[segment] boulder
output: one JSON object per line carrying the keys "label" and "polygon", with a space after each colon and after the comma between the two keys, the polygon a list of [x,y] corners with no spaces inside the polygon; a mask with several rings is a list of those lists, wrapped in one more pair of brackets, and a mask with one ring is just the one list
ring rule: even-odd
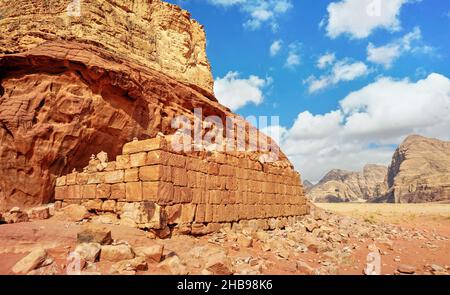
{"label": "boulder", "polygon": [[12,269],[13,272],[17,274],[26,274],[29,272],[42,266],[48,257],[47,251],[43,248],[39,248],[34,250],[15,264]]}
{"label": "boulder", "polygon": [[173,275],[187,275],[188,271],[185,265],[181,262],[180,258],[176,255],[171,255],[173,256],[168,257],[164,260],[158,264],[158,268],[162,271],[167,272]]}
{"label": "boulder", "polygon": [[146,261],[144,257],[137,257],[132,259],[120,261],[113,264],[111,268],[113,273],[125,274],[129,274],[129,272],[144,271],[148,270],[148,266]]}
{"label": "boulder", "polygon": [[97,243],[103,245],[108,245],[112,243],[113,242],[111,234],[111,230],[110,230],[105,227],[89,224],[82,230],[77,234],[77,242],[80,243]]}
{"label": "boulder", "polygon": [[67,206],[62,208],[59,212],[59,216],[63,218],[64,220],[76,222],[90,217],[90,213],[88,211],[84,206],[75,204],[71,204]]}
{"label": "boulder", "polygon": [[400,273],[405,274],[414,274],[416,271],[416,267],[409,265],[405,264],[401,264],[397,267],[397,271]]}
{"label": "boulder", "polygon": [[79,257],[88,262],[94,262],[98,261],[101,249],[101,245],[98,243],[82,243],[78,245],[77,246],[74,252],[80,255],[81,256]]}
{"label": "boulder", "polygon": [[133,249],[136,255],[136,256],[143,257],[148,261],[160,263],[162,259],[164,249],[164,245],[153,245],[155,246],[151,246],[137,247]]}
{"label": "boulder", "polygon": [[38,207],[31,209],[30,215],[31,219],[40,220],[42,220],[47,219],[51,217],[50,210],[51,209],[47,206],[40,206],[42,207]]}
{"label": "boulder", "polygon": [[227,256],[223,253],[218,253],[211,255],[206,258],[207,260],[205,265],[205,269],[209,271],[214,275],[230,275],[233,273],[231,269],[231,264]]}
{"label": "boulder", "polygon": [[104,245],[101,247],[101,251],[100,260],[103,261],[107,261],[116,262],[124,260],[128,260],[132,259],[136,256],[135,255],[132,249],[129,245],[124,244],[121,244],[117,245]]}

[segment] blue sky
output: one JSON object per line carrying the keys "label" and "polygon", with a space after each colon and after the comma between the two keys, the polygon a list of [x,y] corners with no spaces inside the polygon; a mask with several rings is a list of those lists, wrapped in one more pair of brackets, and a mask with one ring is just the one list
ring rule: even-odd
{"label": "blue sky", "polygon": [[450,127],[450,1],[434,0],[317,0],[202,0],[170,1],[190,11],[193,17],[205,26],[208,44],[207,51],[216,83],[215,91],[220,101],[242,115],[276,115],[280,117],[280,125],[271,129],[279,131],[281,146],[307,180],[317,181],[331,168],[358,170],[366,163],[388,164],[395,148],[408,134],[416,133],[448,140]]}

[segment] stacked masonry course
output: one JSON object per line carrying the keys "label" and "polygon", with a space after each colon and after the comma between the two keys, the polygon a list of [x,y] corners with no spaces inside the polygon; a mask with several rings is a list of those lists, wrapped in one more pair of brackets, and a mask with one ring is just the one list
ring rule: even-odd
{"label": "stacked masonry course", "polygon": [[156,226],[142,226],[160,229],[167,225],[178,225],[190,229],[217,228],[220,224],[251,220],[262,220],[261,228],[268,227],[267,221],[303,215],[307,213],[306,199],[301,184],[300,175],[291,168],[275,163],[262,163],[245,153],[231,152],[208,152],[176,153],[170,150],[170,140],[160,137],[151,139],[131,142],[124,145],[122,155],[118,155],[113,163],[103,159],[92,159],[83,172],[73,172],[56,180],[55,200],[62,201],[62,206],[75,203],[85,205],[89,210],[119,212],[132,203],[146,206],[151,205],[153,215],[155,206],[162,209]]}

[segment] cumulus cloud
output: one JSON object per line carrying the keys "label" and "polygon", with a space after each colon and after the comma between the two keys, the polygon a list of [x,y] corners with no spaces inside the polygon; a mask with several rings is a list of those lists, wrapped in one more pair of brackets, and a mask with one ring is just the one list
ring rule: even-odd
{"label": "cumulus cloud", "polygon": [[306,112],[299,114],[295,122],[291,128],[279,127],[285,130],[281,145],[284,151],[294,163],[297,169],[303,173],[304,178],[313,181],[318,181],[328,171],[335,168],[354,170],[360,170],[366,163],[388,164],[395,148],[407,135],[416,134],[450,140],[450,79],[440,74],[432,73],[425,78],[414,82],[407,79],[399,80],[387,77],[383,77],[359,90],[351,93],[342,100],[338,109],[325,114],[313,114]]}
{"label": "cumulus cloud", "polygon": [[367,37],[375,30],[379,28],[385,29],[389,31],[396,31],[400,29],[400,22],[399,17],[402,6],[409,2],[414,2],[418,0],[340,0],[342,1],[330,3],[327,8],[328,16],[322,23],[326,25],[327,35],[331,38],[335,38],[341,35],[346,35],[356,39],[362,39]]}
{"label": "cumulus cloud", "polygon": [[[318,78],[313,75],[304,80],[304,84],[308,84],[308,92],[313,93],[337,84],[341,82],[350,81],[354,80],[363,76],[367,75],[370,71],[366,64],[360,61],[356,62],[351,62],[347,60],[336,61],[331,69],[327,75],[323,75]],[[327,63],[331,65],[334,61],[334,59]],[[320,65],[320,58],[319,60],[319,67]]]}
{"label": "cumulus cloud", "polygon": [[291,0],[208,0],[211,4],[224,7],[238,6],[248,17],[247,21],[244,24],[245,27],[254,30],[258,29],[264,24],[269,24],[274,31],[278,29],[278,18],[284,14],[288,11],[293,7]]}
{"label": "cumulus cloud", "polygon": [[334,53],[328,53],[319,57],[318,61],[317,62],[317,67],[320,69],[324,69],[328,66],[333,64],[336,59],[336,57]]}
{"label": "cumulus cloud", "polygon": [[235,111],[251,103],[258,105],[262,103],[264,99],[264,95],[263,90],[271,84],[273,80],[269,77],[264,79],[254,75],[249,76],[247,79],[241,78],[238,72],[229,71],[223,78],[218,77],[215,81],[214,92],[220,103],[228,107],[232,110]]}
{"label": "cumulus cloud", "polygon": [[402,54],[410,52],[414,53],[418,52],[429,53],[433,51],[431,47],[421,44],[422,36],[421,31],[419,27],[415,27],[413,31],[405,35],[401,38],[397,39],[392,42],[382,46],[377,47],[370,42],[367,48],[367,60],[373,63],[382,65],[388,70],[393,64]]}
{"label": "cumulus cloud", "polygon": [[277,40],[273,42],[270,47],[270,55],[273,56],[277,55],[281,49],[282,47],[282,42],[281,40]]}
{"label": "cumulus cloud", "polygon": [[299,65],[300,65],[301,60],[300,53],[301,44],[299,43],[291,43],[289,46],[289,50],[287,58],[286,57],[285,67],[292,69],[293,69]]}

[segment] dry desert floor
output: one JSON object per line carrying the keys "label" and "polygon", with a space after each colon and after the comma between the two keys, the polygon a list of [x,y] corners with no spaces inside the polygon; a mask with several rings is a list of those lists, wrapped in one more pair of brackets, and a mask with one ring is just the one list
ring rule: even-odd
{"label": "dry desert floor", "polygon": [[114,245],[128,245],[134,249],[159,245],[165,247],[161,259],[146,262],[135,265],[137,261],[103,261],[101,253],[99,262],[86,263],[81,273],[109,274],[294,274],[298,275],[313,274],[327,275],[334,274],[362,275],[367,270],[368,254],[379,253],[381,274],[386,275],[411,274],[450,275],[450,205],[436,204],[399,205],[391,204],[317,204],[318,208],[313,206],[310,214],[294,224],[284,225],[282,229],[263,231],[251,228],[231,229],[202,237],[176,236],[162,240],[157,239],[140,230],[123,226],[113,220],[106,222],[97,216],[93,216],[80,222],[64,220],[64,216],[55,216],[47,220],[39,220],[21,223],[0,225],[0,274],[15,274],[12,270],[15,265],[36,248],[45,248],[49,255],[50,265],[33,270],[31,274],[67,274],[68,255],[78,247],[77,234],[86,226],[92,224],[100,224],[113,233]]}

